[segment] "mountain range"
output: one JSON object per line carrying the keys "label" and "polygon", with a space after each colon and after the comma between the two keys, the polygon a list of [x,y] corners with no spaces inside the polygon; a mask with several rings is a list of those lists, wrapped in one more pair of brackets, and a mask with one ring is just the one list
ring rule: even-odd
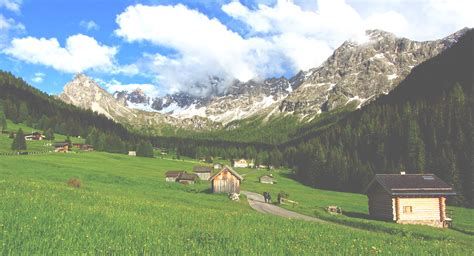
{"label": "mountain range", "polygon": [[[58,97],[65,102],[86,109],[90,109],[118,122],[137,129],[154,129],[159,135],[165,127],[179,128],[197,131],[206,131],[224,128],[235,121],[258,117],[266,121],[285,116],[294,116],[302,123],[308,123],[322,113],[330,112],[349,105],[353,109],[357,109],[383,94],[387,94],[397,86],[410,72],[418,64],[439,54],[458,40],[468,29],[464,29],[440,40],[419,42],[397,37],[390,33],[378,30],[366,30],[368,41],[361,43],[347,40],[320,66],[306,71],[302,71],[289,79],[282,77],[263,80],[235,81],[230,84],[225,91],[202,97],[183,92],[157,97],[150,97],[141,89],[110,93],[103,89],[92,79],[82,74],[78,74],[64,87],[64,91]],[[216,86],[223,82],[220,78],[211,78],[209,84]]]}

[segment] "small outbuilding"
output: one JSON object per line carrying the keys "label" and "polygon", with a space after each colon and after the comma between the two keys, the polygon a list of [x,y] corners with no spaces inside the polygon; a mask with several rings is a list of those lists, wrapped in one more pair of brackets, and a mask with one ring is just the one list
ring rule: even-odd
{"label": "small outbuilding", "polygon": [[446,197],[456,195],[452,187],[433,174],[406,174],[403,172],[400,174],[377,174],[368,187],[367,191],[369,214],[374,219],[388,220],[403,224],[417,224],[428,225],[436,227],[448,227],[452,220],[446,216]]}
{"label": "small outbuilding", "polygon": [[267,174],[269,175],[264,175],[259,177],[259,182],[263,184],[271,184],[275,183],[275,180],[272,174]]}
{"label": "small outbuilding", "polygon": [[194,184],[199,178],[196,174],[188,173],[184,172],[180,174],[176,180],[176,182],[180,182],[179,183],[188,185],[189,184]]}
{"label": "small outbuilding", "polygon": [[223,167],[223,165],[219,163],[214,163],[213,168],[217,170],[224,168]]}
{"label": "small outbuilding", "polygon": [[54,144],[55,152],[67,153],[69,150],[69,143],[67,142],[57,142],[55,143]]}
{"label": "small outbuilding", "polygon": [[179,171],[167,171],[165,174],[165,178],[166,182],[176,182],[178,178],[181,174],[185,172],[186,171],[177,170]]}
{"label": "small outbuilding", "polygon": [[130,156],[136,156],[136,151],[129,151],[128,154]]}
{"label": "small outbuilding", "polygon": [[193,170],[195,174],[199,177],[200,180],[209,180],[209,179],[211,176],[212,171],[212,167],[204,166],[194,166]]}
{"label": "small outbuilding", "polygon": [[217,173],[210,178],[211,184],[211,189],[213,193],[240,193],[240,185],[243,179],[244,178],[231,168],[226,166]]}

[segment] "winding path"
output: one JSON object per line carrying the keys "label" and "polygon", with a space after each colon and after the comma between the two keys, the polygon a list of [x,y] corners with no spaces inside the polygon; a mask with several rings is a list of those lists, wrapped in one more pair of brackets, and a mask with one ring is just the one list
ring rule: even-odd
{"label": "winding path", "polygon": [[305,215],[284,209],[280,207],[270,204],[264,202],[264,197],[257,193],[246,191],[241,191],[242,194],[246,195],[250,206],[257,211],[262,213],[269,214],[292,219],[298,219],[323,223],[331,223],[326,221],[313,217]]}

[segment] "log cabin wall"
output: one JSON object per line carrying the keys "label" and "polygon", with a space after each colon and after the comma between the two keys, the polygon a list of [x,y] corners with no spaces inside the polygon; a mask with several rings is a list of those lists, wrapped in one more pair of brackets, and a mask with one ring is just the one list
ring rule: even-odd
{"label": "log cabin wall", "polygon": [[368,195],[369,207],[369,212],[370,216],[377,219],[388,220],[394,220],[394,208],[391,206],[393,205],[392,198],[389,194],[379,190],[375,190],[377,191],[374,191]]}
{"label": "log cabin wall", "polygon": [[440,201],[438,197],[416,198],[405,198],[401,197],[403,198],[399,198],[399,209],[400,215],[398,221],[416,221],[420,220],[423,221],[431,221],[433,220],[440,221]]}

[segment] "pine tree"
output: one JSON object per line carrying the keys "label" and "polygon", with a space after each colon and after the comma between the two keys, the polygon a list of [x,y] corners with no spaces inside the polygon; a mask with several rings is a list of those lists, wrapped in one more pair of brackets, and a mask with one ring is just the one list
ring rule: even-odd
{"label": "pine tree", "polygon": [[11,147],[12,150],[18,150],[16,151],[22,150],[26,150],[27,148],[25,137],[23,130],[20,128],[17,133],[14,139],[13,140]]}
{"label": "pine tree", "polygon": [[3,107],[3,104],[0,100],[0,132],[1,132],[7,129],[7,122]]}
{"label": "pine tree", "polygon": [[142,141],[138,144],[137,148],[136,155],[140,157],[154,157],[154,153],[153,148],[150,142],[148,141]]}
{"label": "pine tree", "polygon": [[26,103],[25,102],[21,102],[18,111],[18,119],[17,119],[19,123],[26,122],[29,117],[28,108]]}

